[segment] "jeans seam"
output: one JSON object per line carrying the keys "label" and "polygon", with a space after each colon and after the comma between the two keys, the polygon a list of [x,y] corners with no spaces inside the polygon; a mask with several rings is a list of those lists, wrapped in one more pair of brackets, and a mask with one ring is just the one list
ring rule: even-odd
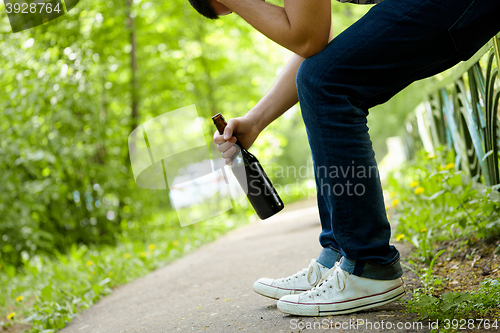
{"label": "jeans seam", "polygon": [[330,244],[328,247],[329,248],[340,254],[342,253],[337,249],[333,248]]}
{"label": "jeans seam", "polygon": [[472,0],[472,1],[469,6],[465,9],[461,16],[456,20],[448,30],[448,31],[452,30],[457,26],[461,24],[468,16],[470,16],[472,10],[477,6],[477,2],[476,0]]}
{"label": "jeans seam", "polygon": [[400,257],[399,250],[398,252],[394,258],[392,259],[390,263],[386,265],[382,265],[375,263],[374,263],[370,261],[366,261],[366,263],[367,263],[374,266],[381,267],[387,267],[394,266],[399,261]]}

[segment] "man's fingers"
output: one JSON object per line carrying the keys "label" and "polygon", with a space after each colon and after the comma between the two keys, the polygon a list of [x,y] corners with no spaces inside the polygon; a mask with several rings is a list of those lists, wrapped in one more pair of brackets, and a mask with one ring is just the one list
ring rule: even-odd
{"label": "man's fingers", "polygon": [[218,145],[217,149],[221,152],[225,152],[230,149],[230,148],[234,146],[234,143],[230,142],[231,141],[227,141],[221,144],[218,144]]}
{"label": "man's fingers", "polygon": [[226,140],[230,139],[232,137],[233,129],[228,125],[230,124],[228,124],[225,129],[224,132],[224,136],[222,137]]}
{"label": "man's fingers", "polygon": [[225,151],[221,154],[222,157],[227,159],[228,158],[232,157],[237,151],[237,148],[234,146]]}
{"label": "man's fingers", "polygon": [[232,136],[234,129],[237,128],[238,124],[239,124],[238,120],[233,118],[229,120],[227,126],[225,127],[224,134],[224,138],[225,140],[229,140]]}
{"label": "man's fingers", "polygon": [[230,137],[232,138],[229,140],[225,140],[223,136],[218,133],[218,131],[214,133],[214,140],[213,138],[214,143],[218,144],[222,144],[226,142],[229,142],[234,144],[238,140],[234,137]]}
{"label": "man's fingers", "polygon": [[[213,138],[214,143],[218,144],[218,150],[223,153],[227,152],[237,141],[236,137],[232,136],[234,131],[239,125],[239,121],[236,119],[230,119],[222,135],[217,131],[215,131]],[[224,155],[222,156],[227,158]],[[233,154],[229,155],[230,156]]]}
{"label": "man's fingers", "polygon": [[214,134],[214,143],[220,144],[226,142],[226,140],[224,140],[223,135],[219,134],[219,133],[217,130]]}

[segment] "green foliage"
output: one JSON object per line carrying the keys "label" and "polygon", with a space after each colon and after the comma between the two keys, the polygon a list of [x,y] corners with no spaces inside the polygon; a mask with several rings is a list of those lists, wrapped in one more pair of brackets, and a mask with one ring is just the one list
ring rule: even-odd
{"label": "green foliage", "polygon": [[[127,54],[122,51],[127,42],[127,36],[118,32],[97,38],[108,26],[99,24],[96,18],[100,8],[94,5],[90,13],[80,6],[59,21],[14,35],[6,34],[0,35],[2,84],[5,92],[0,99],[1,118],[0,159],[0,212],[2,219],[0,226],[0,262],[16,266],[22,265],[22,259],[40,253],[63,251],[74,243],[91,243],[114,244],[121,230],[120,221],[130,218],[139,218],[150,213],[154,206],[160,203],[168,204],[168,196],[149,202],[143,199],[150,195],[135,186],[128,165],[126,138],[130,129],[130,117],[123,117],[121,110],[127,110],[128,102],[119,89],[110,93],[106,87],[114,84],[126,92],[128,70],[125,66]],[[122,65],[122,78],[107,78],[105,66]],[[112,25],[123,18],[123,8],[116,8],[118,15],[106,23]],[[107,38],[112,39],[116,49],[110,48]]]}
{"label": "green foliage", "polygon": [[[419,270],[415,268],[407,267],[419,276],[422,286],[413,291],[413,297],[408,303],[407,311],[419,313],[422,319],[443,321],[464,318],[480,318],[489,310],[496,307],[500,301],[500,284],[498,280],[485,279],[476,293],[466,292],[443,292],[445,284],[442,278],[433,275],[433,267],[439,257],[445,250],[435,253],[435,244],[442,240],[471,237],[483,238],[493,236],[500,232],[500,200],[496,189],[487,188],[477,182],[477,178],[471,179],[462,171],[458,170],[453,162],[455,158],[453,152],[441,147],[432,156],[423,151],[418,152],[416,159],[392,173],[389,182],[393,204],[397,211],[399,223],[396,232],[396,239],[409,241],[415,248],[414,255],[416,259],[428,264],[428,266]],[[410,264],[417,266],[411,259]],[[441,326],[441,331],[448,331]]]}
{"label": "green foliage", "polygon": [[[210,116],[220,110],[229,117],[241,115],[256,103],[274,77],[278,66],[284,63],[286,55],[261,37],[239,18],[233,17],[214,22],[202,19],[185,0],[172,2],[136,1],[130,10],[124,1],[91,3],[81,2],[68,14],[47,24],[16,34],[10,34],[7,16],[3,18],[0,39],[0,72],[2,91],[0,98],[0,191],[0,264],[9,272],[31,256],[65,251],[74,244],[114,244],[127,225],[147,225],[155,214],[171,209],[167,190],[158,192],[138,188],[134,182],[128,155],[127,138],[134,127],[151,118],[190,104],[196,104],[205,124],[207,143],[211,140],[213,129]],[[137,71],[132,70],[131,31],[137,40]],[[139,115],[132,114],[132,94],[139,97]],[[137,90],[130,84],[134,73],[137,79]],[[134,21],[132,31],[128,19],[129,9]],[[175,214],[168,224],[177,225]]]}
{"label": "green foliage", "polygon": [[415,161],[405,165],[390,176],[389,187],[394,197],[393,203],[400,217],[396,233],[396,239],[405,239],[415,246],[417,257],[426,262],[430,262],[434,255],[432,244],[439,240],[454,239],[460,236],[474,236],[480,238],[500,233],[500,196],[496,190],[488,188],[477,182],[477,179],[471,179],[462,171],[455,169],[453,153],[443,148],[437,150],[433,156],[428,156],[424,151],[420,151]]}

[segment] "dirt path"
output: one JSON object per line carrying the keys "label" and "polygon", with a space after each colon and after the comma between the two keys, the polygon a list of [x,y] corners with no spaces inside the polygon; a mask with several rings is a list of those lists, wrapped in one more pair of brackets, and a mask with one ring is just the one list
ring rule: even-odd
{"label": "dirt path", "polygon": [[[163,268],[118,289],[89,309],[82,313],[60,332],[65,333],[87,332],[98,333],[131,332],[257,332],[341,332],[428,332],[427,323],[414,323],[415,316],[403,313],[403,304],[396,302],[374,309],[349,315],[311,318],[297,317],[283,314],[276,308],[276,301],[256,294],[252,288],[253,282],[263,276],[276,278],[288,276],[307,266],[312,258],[316,257],[321,250],[318,240],[320,229],[318,213],[314,202],[309,201],[290,205],[281,213],[270,219],[251,224],[234,231]],[[396,244],[404,259],[408,251],[401,245]],[[405,280],[411,283],[412,276],[405,270]]]}

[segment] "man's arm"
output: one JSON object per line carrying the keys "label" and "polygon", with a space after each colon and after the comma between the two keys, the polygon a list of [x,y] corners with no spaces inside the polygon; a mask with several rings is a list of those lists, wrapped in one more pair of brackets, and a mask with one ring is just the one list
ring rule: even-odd
{"label": "man's arm", "polygon": [[259,31],[272,40],[295,53],[305,58],[312,56],[320,51],[327,45],[331,22],[331,0],[284,0],[284,7],[281,7],[267,3],[261,0],[216,0],[224,5],[237,14]]}
{"label": "man's arm", "polygon": [[[296,83],[296,78],[297,72],[304,58],[296,54],[294,54],[287,64],[271,89],[245,116],[255,123],[260,132],[272,122],[279,117],[297,103],[298,99]],[[333,38],[333,31],[330,26],[328,41],[329,43]]]}
{"label": "man's arm", "polygon": [[[214,142],[218,144],[218,148],[229,165],[231,161],[230,157],[237,151],[233,147],[236,140],[232,135],[234,131],[240,142],[245,148],[249,148],[263,129],[298,102],[296,83],[295,79],[299,68],[304,58],[295,53],[291,58],[270,90],[244,117],[234,118],[229,120],[223,136],[216,131],[214,135]],[[333,31],[330,29],[328,41],[333,40]]]}
{"label": "man's arm", "polygon": [[217,130],[214,134],[214,141],[218,146],[218,150],[222,153],[222,157],[226,159],[226,163],[230,164],[231,160],[230,157],[233,156],[237,149],[233,147],[236,140],[232,135],[235,134],[243,147],[248,149],[253,143],[262,130],[298,102],[297,91],[295,81],[297,71],[304,58],[294,54],[268,93],[243,117],[233,118],[229,120],[224,132],[221,136]]}
{"label": "man's arm", "polygon": [[270,90],[245,116],[246,117],[254,122],[259,129],[261,131],[293,106],[298,102],[298,98],[296,84],[296,78],[297,72],[304,58],[296,54],[294,54],[291,58]]}

